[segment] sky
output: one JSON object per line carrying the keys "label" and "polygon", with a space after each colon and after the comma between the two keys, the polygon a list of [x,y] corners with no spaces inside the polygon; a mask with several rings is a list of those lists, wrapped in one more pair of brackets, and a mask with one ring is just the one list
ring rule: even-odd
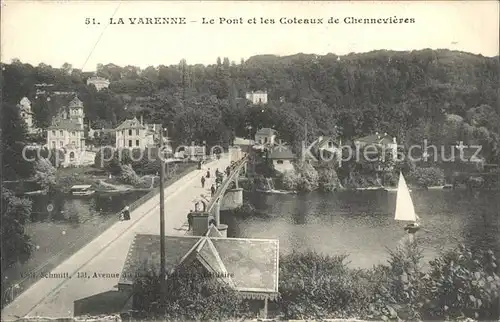
{"label": "sky", "polygon": [[[176,64],[183,58],[190,64],[214,64],[218,57],[226,57],[235,62],[260,54],[289,55],[303,53],[344,55],[353,52],[366,52],[379,49],[396,50],[409,50],[445,48],[496,57],[499,53],[499,1],[372,1],[335,2],[319,1],[130,1],[46,1],[2,0],[1,21],[1,61],[9,64],[14,57],[35,66],[42,62],[58,68],[66,62],[77,68],[89,71],[95,70],[98,63],[113,63],[121,66],[132,65],[141,67]],[[184,17],[187,23],[183,25],[130,25],[129,18]],[[415,22],[403,24],[349,24],[344,22],[345,17],[364,18],[413,18]],[[280,24],[280,18],[295,18],[323,18],[323,24]],[[243,24],[220,23],[220,18],[232,19],[242,17]],[[111,18],[122,18],[126,24],[109,24]],[[274,24],[260,24],[260,17],[275,20]],[[215,24],[202,24],[202,18],[214,20]],[[329,18],[337,19],[338,23],[327,24]],[[257,24],[249,23],[255,17]],[[90,24],[85,23],[86,18],[90,20]]]}

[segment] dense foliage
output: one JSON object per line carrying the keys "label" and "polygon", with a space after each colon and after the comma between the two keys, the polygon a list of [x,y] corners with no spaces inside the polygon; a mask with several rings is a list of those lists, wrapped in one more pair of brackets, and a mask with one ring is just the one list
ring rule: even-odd
{"label": "dense foliage", "polygon": [[30,238],[25,232],[25,226],[28,222],[31,214],[31,209],[32,205],[29,199],[16,197],[12,192],[2,187],[1,216],[0,238],[1,242],[1,265],[2,271],[5,269],[18,262],[23,262],[27,260],[32,252],[33,248]]}
{"label": "dense foliage", "polygon": [[20,115],[19,109],[13,104],[6,102],[2,102],[1,115],[1,131],[0,144],[2,163],[1,175],[4,180],[16,180],[29,177],[33,174],[33,163],[27,160],[27,157],[23,156],[23,150],[27,156],[25,148],[27,133],[26,126]]}
{"label": "dense foliage", "polygon": [[135,280],[134,287],[134,310],[138,311],[140,317],[150,319],[158,319],[172,321],[182,320],[191,321],[226,320],[240,316],[246,308],[242,300],[238,297],[236,292],[214,277],[207,276],[203,268],[191,264],[182,267],[181,271],[171,274],[165,284],[165,289],[162,293],[159,275],[153,271],[147,271]]}
{"label": "dense foliage", "polygon": [[[339,57],[333,54],[323,56],[300,54],[284,57],[269,55],[255,56],[238,64],[224,58],[209,66],[189,65],[183,59],[178,65],[150,67],[143,70],[133,66],[122,67],[111,64],[97,66],[97,74],[112,80],[109,89],[100,91],[84,83],[91,74],[73,68],[68,63],[59,69],[43,64],[34,67],[16,60],[3,66],[4,100],[15,104],[25,95],[34,102],[35,120],[39,126],[45,127],[61,103],[50,91],[77,91],[85,105],[86,122],[90,122],[94,128],[114,127],[127,117],[143,115],[146,122],[164,124],[177,144],[206,141],[208,145],[228,143],[234,135],[241,136],[253,135],[260,127],[273,127],[280,133],[280,137],[294,146],[304,139],[306,123],[310,139],[322,135],[342,136],[346,140],[379,131],[396,136],[402,145],[421,144],[425,138],[433,144],[455,144],[459,142],[484,145],[483,153],[491,161],[498,161],[499,149],[498,111],[491,107],[498,105],[497,92],[499,65],[498,59],[459,52],[427,49],[409,52],[376,51]],[[269,100],[267,106],[252,106],[243,98],[248,90],[268,90]],[[55,84],[44,94],[36,94],[35,84]]]}
{"label": "dense foliage", "polygon": [[377,266],[369,270],[350,269],[345,263],[346,256],[329,257],[314,253],[293,253],[280,258],[280,276],[281,310],[286,319],[354,317],[381,320],[444,320],[466,318],[485,320],[497,320],[500,315],[500,282],[498,261],[491,251],[474,251],[463,246],[447,252],[430,262],[430,271],[423,271],[421,266],[422,252],[417,243],[405,243],[391,252],[388,264]]}
{"label": "dense foliage", "polygon": [[45,158],[41,158],[35,162],[35,173],[34,178],[39,185],[47,192],[49,192],[55,188],[56,184],[56,170],[49,160]]}
{"label": "dense foliage", "polygon": [[434,186],[443,185],[445,180],[444,172],[440,169],[435,167],[424,167],[420,168],[416,168],[411,170],[407,179],[421,187],[428,188],[426,187]]}

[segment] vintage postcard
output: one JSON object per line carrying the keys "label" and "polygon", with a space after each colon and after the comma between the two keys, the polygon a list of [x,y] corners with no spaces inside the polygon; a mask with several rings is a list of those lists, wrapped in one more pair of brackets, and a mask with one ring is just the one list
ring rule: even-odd
{"label": "vintage postcard", "polygon": [[499,3],[495,1],[38,1],[7,0],[1,2],[1,237],[2,321],[61,319],[68,321],[110,321],[385,320],[499,320],[500,310],[500,220]]}

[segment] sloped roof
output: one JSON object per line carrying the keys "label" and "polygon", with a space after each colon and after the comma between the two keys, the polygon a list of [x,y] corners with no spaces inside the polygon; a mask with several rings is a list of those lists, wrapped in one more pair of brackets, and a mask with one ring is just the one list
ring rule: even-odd
{"label": "sloped roof", "polygon": [[[253,294],[273,294],[278,292],[279,248],[279,241],[275,240],[211,237],[183,236],[165,236],[166,250],[166,266],[167,272],[174,272],[181,264],[196,260],[201,263],[211,272],[227,276],[226,281],[238,291],[247,292],[249,297]],[[134,278],[145,266],[159,272],[160,256],[159,252],[160,236],[138,234],[133,241],[128,253],[120,278],[119,285],[124,286],[131,286]]]}
{"label": "sloped roof", "polygon": [[268,156],[268,158],[273,159],[295,159],[295,155],[288,147],[284,147],[284,146],[279,145],[272,148]]}
{"label": "sloped roof", "polygon": [[77,97],[79,96],[75,96],[69,103],[68,106],[71,108],[79,107],[83,107],[83,102]]}
{"label": "sloped roof", "polygon": [[19,105],[20,104],[21,105],[30,105],[31,103],[31,102],[27,97],[23,97],[20,101]]}
{"label": "sloped roof", "polygon": [[256,133],[256,135],[261,135],[270,136],[276,134],[277,131],[273,129],[269,128],[260,128]]}
{"label": "sloped roof", "polygon": [[56,118],[55,120],[54,118],[52,125],[51,125],[46,129],[51,130],[59,130],[78,131],[83,131],[83,130],[80,124],[73,120],[68,119]]}
{"label": "sloped roof", "polygon": [[253,145],[255,144],[254,140],[247,139],[239,137],[235,137],[234,142],[233,140],[233,145],[241,145],[245,146],[249,145]]}
{"label": "sloped roof", "polygon": [[118,131],[126,129],[144,129],[147,127],[144,127],[134,116],[134,118],[130,120],[126,120],[115,129],[117,131]]}
{"label": "sloped roof", "polygon": [[338,142],[332,137],[326,136],[328,137],[318,138],[318,139],[315,144],[315,145],[317,148],[321,148],[326,145],[327,145],[329,141],[332,141],[334,145],[338,147]]}
{"label": "sloped roof", "polygon": [[210,237],[223,237],[223,236],[219,230],[218,230],[216,226],[212,225],[211,224],[205,236]]}
{"label": "sloped roof", "polygon": [[357,142],[361,142],[365,144],[392,144],[393,142],[393,138],[389,135],[388,135],[375,134],[371,135],[356,139]]}

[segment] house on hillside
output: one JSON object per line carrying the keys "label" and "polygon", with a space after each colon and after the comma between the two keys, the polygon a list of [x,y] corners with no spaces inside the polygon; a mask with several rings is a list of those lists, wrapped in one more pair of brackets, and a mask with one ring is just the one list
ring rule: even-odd
{"label": "house on hillside", "polygon": [[258,145],[271,145],[271,146],[275,144],[275,140],[277,135],[277,131],[273,129],[269,128],[261,128],[256,132],[255,137],[255,144]]}
{"label": "house on hillside", "polygon": [[157,135],[160,134],[156,130],[156,125],[152,126],[148,125],[145,125],[135,117],[132,119],[126,120],[115,129],[116,141],[115,145],[116,149],[121,149],[125,148],[130,149],[139,149],[143,150],[149,147],[155,147]]}
{"label": "house on hillside", "polygon": [[258,90],[260,91],[256,91],[248,92],[246,94],[246,99],[253,103],[251,104],[258,105],[263,105],[268,103],[268,98],[267,91],[262,91]]}
{"label": "house on hillside", "polygon": [[87,85],[93,85],[95,86],[97,91],[99,91],[103,89],[108,88],[110,84],[110,82],[108,79],[101,77],[96,76],[92,76],[87,79]]}
{"label": "house on hillside", "polygon": [[[205,276],[211,276],[235,290],[240,297],[249,303],[251,307],[262,312],[263,317],[267,317],[268,301],[276,301],[278,297],[279,249],[279,240],[242,238],[227,238],[213,229],[209,229],[208,233],[203,236],[165,236],[166,263],[166,270],[169,276],[173,274],[182,274],[184,267],[194,267]],[[159,274],[160,268],[160,235],[137,234],[130,247],[117,285],[119,292],[132,295],[129,301],[129,308],[133,310],[133,285],[136,276],[144,275],[145,270],[152,270]]]}
{"label": "house on hillside", "polygon": [[70,165],[76,166],[83,165],[85,157],[85,143],[83,119],[84,119],[83,104],[76,95],[66,109],[59,115],[52,120],[52,124],[47,129],[47,147],[50,149],[59,149],[64,151],[64,160],[61,160],[63,168]]}
{"label": "house on hillside", "polygon": [[23,97],[17,105],[20,111],[20,115],[26,124],[28,132],[29,133],[34,133],[38,131],[34,125],[33,118],[33,113],[31,107],[31,102],[27,97]]}
{"label": "house on hillside", "polygon": [[341,141],[334,138],[330,136],[319,136],[317,140],[314,141],[310,150],[314,153],[315,157],[319,160],[326,161],[326,162],[333,161],[340,162],[341,160],[342,154]]}
{"label": "house on hillside", "polygon": [[380,165],[380,161],[396,160],[398,155],[398,147],[396,137],[393,137],[385,133],[383,135],[377,132],[375,134],[356,139],[354,142],[356,149],[355,153],[358,153],[356,160],[360,160],[362,163],[371,164],[377,163],[374,169],[377,171],[388,170],[392,170],[392,165],[388,168],[384,168]]}
{"label": "house on hillside", "polygon": [[296,156],[289,147],[284,145],[280,143],[279,145],[272,147],[268,153],[267,158],[272,161],[273,167],[274,165],[275,170],[282,173],[288,171],[293,171],[294,169],[293,162],[296,158]]}

